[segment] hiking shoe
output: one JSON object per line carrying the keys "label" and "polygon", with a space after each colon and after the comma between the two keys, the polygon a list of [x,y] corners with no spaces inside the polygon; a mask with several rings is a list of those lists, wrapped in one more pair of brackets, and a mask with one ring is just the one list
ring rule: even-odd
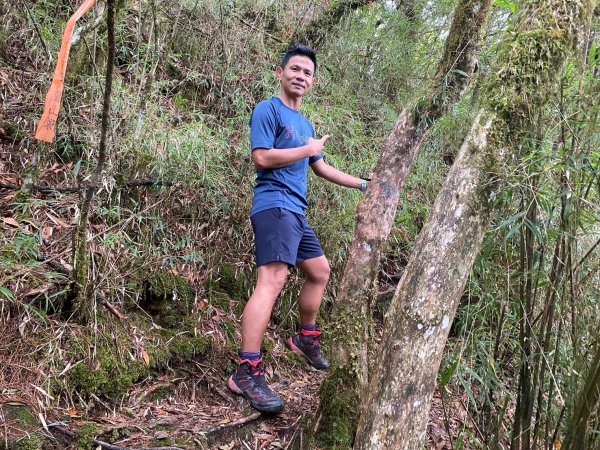
{"label": "hiking shoe", "polygon": [[284,408],[284,401],[270,389],[266,382],[261,358],[259,361],[252,361],[247,359],[241,360],[238,368],[234,374],[229,377],[228,386],[234,393],[244,396],[254,408],[261,412],[270,413],[278,413]]}
{"label": "hiking shoe", "polygon": [[304,357],[310,365],[319,370],[327,370],[330,365],[326,358],[321,354],[320,341],[321,331],[316,331],[302,330],[297,334],[288,339],[287,346],[294,352]]}

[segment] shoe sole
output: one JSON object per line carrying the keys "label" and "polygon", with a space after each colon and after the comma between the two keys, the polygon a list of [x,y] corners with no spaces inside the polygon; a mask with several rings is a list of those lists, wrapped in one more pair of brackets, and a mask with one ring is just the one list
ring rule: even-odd
{"label": "shoe sole", "polygon": [[265,413],[274,414],[279,413],[283,409],[285,405],[270,407],[265,407],[257,404],[253,401],[245,396],[243,392],[235,383],[231,375],[228,380],[228,386],[230,390],[236,394],[244,397],[250,404],[254,408],[261,412]]}
{"label": "shoe sole", "polygon": [[290,350],[295,353],[305,358],[305,359],[310,366],[318,370],[324,371],[328,370],[329,367],[318,366],[314,365],[308,356],[298,347],[294,344],[292,339],[290,336],[286,342],[287,345]]}

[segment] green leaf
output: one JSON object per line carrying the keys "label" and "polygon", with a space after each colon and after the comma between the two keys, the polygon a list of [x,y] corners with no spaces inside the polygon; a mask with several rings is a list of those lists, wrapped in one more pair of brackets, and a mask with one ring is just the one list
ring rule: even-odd
{"label": "green leaf", "polygon": [[476,410],[477,410],[477,403],[471,388],[468,382],[467,383],[459,372],[458,377],[459,381],[469,398]]}
{"label": "green leaf", "polygon": [[464,71],[463,71],[459,69],[453,69],[449,72],[457,73],[466,77],[469,77],[469,74]]}
{"label": "green leaf", "polygon": [[504,221],[496,228],[499,230],[508,226],[512,226],[516,221],[524,216],[526,212],[524,211],[520,211]]}
{"label": "green leaf", "polygon": [[537,225],[532,222],[529,219],[525,219],[524,223],[525,225],[531,232],[535,237],[538,242],[542,242],[542,236]]}
{"label": "green leaf", "polygon": [[14,296],[12,292],[7,288],[3,286],[0,286],[0,294],[10,300],[14,300]]}
{"label": "green leaf", "polygon": [[514,235],[521,229],[521,224],[514,224],[505,237],[505,240],[508,240]]}
{"label": "green leaf", "polygon": [[509,10],[513,14],[517,12],[518,8],[517,3],[509,0],[495,0],[494,5],[496,7],[500,9],[505,9]]}
{"label": "green leaf", "polygon": [[442,375],[440,379],[439,386],[440,389],[446,386],[456,371],[457,367],[458,367],[459,359],[457,359],[454,363],[449,366]]}

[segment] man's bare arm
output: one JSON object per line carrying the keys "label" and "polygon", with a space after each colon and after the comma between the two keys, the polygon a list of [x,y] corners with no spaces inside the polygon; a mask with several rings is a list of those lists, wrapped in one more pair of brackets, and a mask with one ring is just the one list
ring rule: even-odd
{"label": "man's bare arm", "polygon": [[339,170],[331,166],[321,159],[310,166],[316,175],[338,185],[351,188],[360,189],[363,185],[364,180],[353,176]]}
{"label": "man's bare arm", "polygon": [[305,146],[287,149],[255,149],[252,153],[252,159],[256,167],[260,169],[274,169],[288,166],[302,159],[309,157],[316,156],[322,153],[326,141],[330,135],[326,135],[319,139],[315,139],[309,138],[309,142]]}

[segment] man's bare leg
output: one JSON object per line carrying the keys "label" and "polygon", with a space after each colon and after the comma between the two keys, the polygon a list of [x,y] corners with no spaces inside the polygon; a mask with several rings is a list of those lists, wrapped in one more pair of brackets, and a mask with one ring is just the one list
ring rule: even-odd
{"label": "man's bare leg", "polygon": [[305,272],[307,277],[303,286],[300,292],[298,300],[301,324],[305,326],[314,325],[320,308],[327,283],[329,279],[330,271],[329,263],[324,255],[319,257],[306,260],[299,264],[298,268]]}
{"label": "man's bare leg", "polygon": [[259,267],[258,272],[258,279],[256,287],[245,307],[242,318],[242,352],[260,352],[262,341],[270,319],[272,309],[285,283],[288,273],[288,267],[287,263],[275,262]]}

